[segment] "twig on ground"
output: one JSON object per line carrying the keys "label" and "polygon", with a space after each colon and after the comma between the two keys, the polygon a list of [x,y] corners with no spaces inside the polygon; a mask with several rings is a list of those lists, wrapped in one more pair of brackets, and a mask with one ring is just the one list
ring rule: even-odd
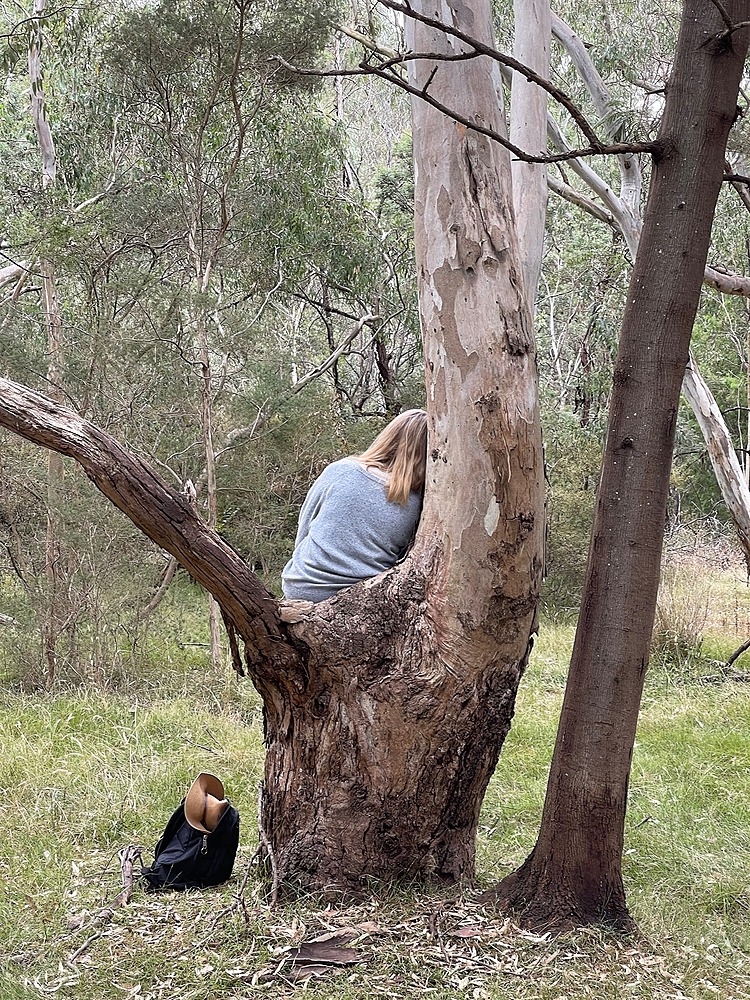
{"label": "twig on ground", "polygon": [[67,960],[67,964],[71,964],[96,940],[102,937],[104,933],[103,931],[99,931],[89,937]]}
{"label": "twig on ground", "polygon": [[142,854],[143,848],[139,846],[131,844],[119,851],[118,855],[121,867],[123,888],[113,901],[112,906],[128,905],[132,897],[134,878],[134,865],[136,861],[140,862]]}
{"label": "twig on ground", "polygon": [[261,843],[266,852],[271,867],[272,875],[272,889],[270,901],[271,907],[275,906],[278,900],[279,886],[279,882],[278,871],[272,846],[263,828],[262,821],[263,782],[259,782],[258,799],[258,830]]}
{"label": "twig on ground", "polygon": [[726,669],[730,668],[741,655],[750,648],[750,639],[749,639],[741,645],[729,658],[726,662],[725,667]]}

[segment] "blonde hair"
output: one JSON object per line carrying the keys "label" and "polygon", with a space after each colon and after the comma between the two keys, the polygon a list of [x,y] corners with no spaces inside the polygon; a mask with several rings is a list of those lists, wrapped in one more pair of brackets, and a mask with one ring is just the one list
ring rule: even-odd
{"label": "blonde hair", "polygon": [[363,453],[353,457],[367,467],[375,468],[388,475],[387,496],[390,501],[403,505],[407,504],[410,492],[422,492],[425,480],[427,445],[427,415],[424,410],[413,409],[402,412],[387,425]]}

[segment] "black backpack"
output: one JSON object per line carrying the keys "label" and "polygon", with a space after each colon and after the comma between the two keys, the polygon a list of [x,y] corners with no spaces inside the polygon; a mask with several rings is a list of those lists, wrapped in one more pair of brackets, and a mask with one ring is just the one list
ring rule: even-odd
{"label": "black backpack", "polygon": [[144,868],[142,874],[147,884],[146,891],[171,890],[181,891],[190,888],[204,888],[221,884],[227,881],[231,875],[239,841],[239,812],[230,803],[222,814],[214,830],[210,833],[204,833],[192,827],[185,818],[184,799],[179,807],[175,810],[154,850],[154,863],[148,868]]}

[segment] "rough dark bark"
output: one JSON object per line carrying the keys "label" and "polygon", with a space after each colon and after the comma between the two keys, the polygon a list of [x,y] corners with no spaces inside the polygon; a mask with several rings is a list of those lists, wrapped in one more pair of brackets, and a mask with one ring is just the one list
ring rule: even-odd
{"label": "rough dark bark", "polygon": [[[521,869],[503,880],[493,896],[501,905],[514,909],[528,926],[558,928],[597,921],[623,928],[631,927],[621,876],[627,785],[655,609],[677,408],[705,266],[715,205],[722,178],[726,139],[735,116],[737,94],[748,43],[747,27],[729,33],[718,5],[690,0],[684,6],[673,72],[668,90],[643,232],[628,296],[615,372],[602,475],[581,610],[538,842]],[[733,22],[747,21],[750,5],[735,0],[722,6]]]}

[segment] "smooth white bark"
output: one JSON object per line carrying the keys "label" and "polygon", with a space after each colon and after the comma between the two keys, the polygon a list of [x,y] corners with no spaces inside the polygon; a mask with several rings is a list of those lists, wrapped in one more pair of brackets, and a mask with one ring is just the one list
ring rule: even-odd
{"label": "smooth white bark", "polygon": [[[532,314],[535,310],[538,286],[542,263],[547,202],[547,169],[544,164],[512,160],[513,201],[525,288]],[[510,110],[510,140],[514,145],[530,152],[543,154],[546,150],[547,114],[547,92],[515,71],[512,80]],[[549,0],[514,0],[515,35],[514,57],[545,79],[549,79],[550,17]]]}
{"label": "smooth white bark", "polygon": [[747,565],[750,570],[750,491],[730,435],[722,414],[714,398],[691,356],[683,382],[682,390],[694,413],[708,448],[709,458],[723,497],[736,528]]}

